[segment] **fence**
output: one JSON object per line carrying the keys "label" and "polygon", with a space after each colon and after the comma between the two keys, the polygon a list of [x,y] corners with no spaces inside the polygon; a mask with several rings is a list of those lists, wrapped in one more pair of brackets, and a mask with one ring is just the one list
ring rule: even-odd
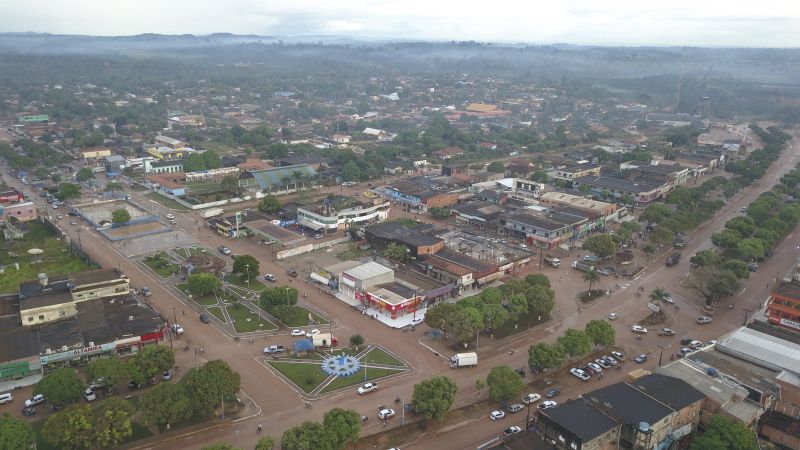
{"label": "fence", "polygon": [[307,253],[324,248],[331,247],[338,244],[351,241],[351,239],[347,237],[340,238],[313,244],[309,244],[277,252],[276,256],[276,260],[281,260],[293,256],[295,256]]}

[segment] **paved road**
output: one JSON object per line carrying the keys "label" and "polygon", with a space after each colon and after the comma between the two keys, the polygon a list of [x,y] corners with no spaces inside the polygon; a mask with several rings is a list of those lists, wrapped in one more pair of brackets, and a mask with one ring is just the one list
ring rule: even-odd
{"label": "paved road", "polygon": [[[680,337],[687,336],[702,340],[712,339],[742,323],[744,316],[743,308],[752,309],[766,298],[769,284],[796,261],[799,253],[794,245],[783,245],[748,281],[736,300],[737,310],[721,312],[710,326],[698,327],[692,322],[698,314],[700,301],[697,295],[678,289],[679,311],[670,311],[675,317],[676,339],[661,338],[652,333],[639,342],[633,339],[628,327],[647,314],[646,302],[633,294],[637,286],[644,285],[647,291],[662,285],[672,291],[688,273],[688,257],[676,267],[666,269],[659,260],[640,278],[602,302],[585,311],[578,312],[569,293],[575,286],[563,287],[554,282],[558,297],[556,326],[522,334],[513,344],[499,347],[494,355],[482,355],[480,367],[468,370],[450,370],[442,358],[432,354],[417,343],[426,327],[418,327],[416,332],[405,333],[389,329],[378,322],[366,319],[350,307],[313,289],[300,289],[309,293],[306,301],[336,319],[341,327],[334,332],[343,340],[356,333],[363,335],[367,342],[384,345],[412,364],[415,370],[413,374],[384,384],[380,391],[361,398],[350,391],[315,401],[312,409],[305,409],[300,397],[263,367],[259,359],[261,349],[268,343],[288,344],[290,340],[286,334],[258,340],[253,344],[233,342],[215,327],[181,318],[190,345],[206,347],[202,359],[225,359],[242,377],[242,390],[263,409],[259,416],[234,424],[224,424],[214,429],[162,442],[150,448],[171,448],[177,445],[188,448],[198,448],[214,441],[224,441],[250,448],[257,439],[256,424],[263,423],[266,433],[277,437],[287,428],[308,420],[320,420],[324,412],[335,406],[351,408],[373,418],[377,404],[392,404],[396,395],[409,400],[415,382],[444,372],[459,384],[458,404],[469,402],[476,397],[475,379],[485,377],[491,367],[501,364],[524,368],[527,360],[526,347],[538,341],[554,341],[565,327],[582,328],[590,319],[603,318],[612,310],[623,315],[616,323],[619,344],[626,354],[653,353],[663,346],[665,355],[675,351]],[[152,302],[163,315],[172,315],[173,307],[191,314],[191,306],[160,285],[156,277],[128,260],[93,231],[84,229],[81,238],[82,246],[105,267],[121,267],[137,286],[149,285],[153,291]],[[795,139],[763,180],[733,198],[719,215],[693,233],[683,254],[688,255],[709,246],[709,236],[759,194],[772,186],[781,175],[795,166],[798,156],[798,145]],[[418,443],[402,448],[468,448],[513,423],[511,418],[493,423],[484,417],[476,422],[481,426],[469,426],[426,438]],[[213,249],[223,244],[237,254],[253,254],[260,262],[262,272],[283,273],[266,247],[253,245],[252,240],[232,241],[201,231],[197,236],[203,244]],[[619,381],[624,371],[607,375],[602,381],[581,382],[564,379],[562,401],[599,386]],[[197,231],[196,213],[178,214],[178,225],[192,235]],[[194,353],[177,351],[178,364],[190,365],[194,364]],[[77,240],[75,227],[67,225],[67,216],[62,224],[71,238]],[[163,215],[168,210],[151,201],[146,207]],[[366,434],[378,431],[380,426],[375,420],[366,427]],[[658,362],[656,357],[643,366],[651,368]],[[509,347],[521,350],[512,355],[506,353]],[[559,272],[567,276],[568,266]]]}

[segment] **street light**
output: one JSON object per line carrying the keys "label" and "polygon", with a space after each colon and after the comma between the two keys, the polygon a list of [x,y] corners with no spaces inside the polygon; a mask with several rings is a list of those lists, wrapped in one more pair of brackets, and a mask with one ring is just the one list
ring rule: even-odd
{"label": "street light", "polygon": [[249,276],[249,264],[246,264],[246,275],[247,279],[246,280],[248,288],[249,290],[249,281],[250,283]]}

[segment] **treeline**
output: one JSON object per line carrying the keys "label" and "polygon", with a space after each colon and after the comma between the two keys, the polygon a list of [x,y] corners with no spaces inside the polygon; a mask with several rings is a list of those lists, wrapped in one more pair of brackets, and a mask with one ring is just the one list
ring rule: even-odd
{"label": "treeline", "polygon": [[570,358],[580,358],[591,352],[594,346],[611,347],[615,344],[615,328],[605,320],[591,320],[586,325],[584,330],[568,329],[557,339],[556,343],[552,344],[541,342],[530,346],[528,361],[529,366],[536,371],[542,371],[546,369],[559,369]]}

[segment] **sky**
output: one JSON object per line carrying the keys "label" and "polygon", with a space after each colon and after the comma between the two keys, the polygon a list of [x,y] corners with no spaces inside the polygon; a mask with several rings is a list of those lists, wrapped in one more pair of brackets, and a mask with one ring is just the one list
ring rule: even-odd
{"label": "sky", "polygon": [[271,36],[338,35],[377,39],[453,40],[507,43],[562,43],[604,45],[669,45],[747,47],[800,47],[800,0],[670,0],[666,1],[628,0],[23,0],[0,0],[0,32],[43,32],[48,33],[116,36],[149,33],[172,34],[207,34],[222,32]]}

